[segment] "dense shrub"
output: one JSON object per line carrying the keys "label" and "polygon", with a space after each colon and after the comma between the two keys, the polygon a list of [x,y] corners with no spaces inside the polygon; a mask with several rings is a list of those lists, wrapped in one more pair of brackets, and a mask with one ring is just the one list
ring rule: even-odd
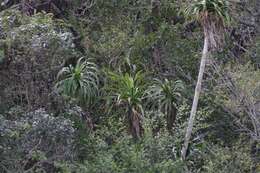
{"label": "dense shrub", "polygon": [[251,168],[253,165],[253,163],[250,157],[249,152],[244,149],[239,148],[236,146],[228,148],[229,147],[222,147],[212,146],[208,149],[210,150],[210,154],[208,154],[205,158],[205,164],[203,167],[203,172],[208,173],[225,173],[229,172],[236,173],[247,173],[251,172]]}
{"label": "dense shrub", "polygon": [[45,112],[43,109],[38,109],[38,110],[28,113],[21,115],[21,117],[14,120],[10,120],[5,117],[1,115],[0,128],[0,135],[1,133],[0,142],[0,172],[24,172],[28,170],[38,172],[35,170],[44,170],[47,172],[53,172],[55,162],[72,160],[74,156],[73,152],[73,145],[75,129],[73,128],[73,124],[70,120],[60,117],[54,117]]}
{"label": "dense shrub", "polygon": [[54,100],[56,94],[52,92],[57,73],[65,64],[66,60],[76,55],[74,48],[73,36],[62,22],[54,20],[50,14],[39,13],[31,17],[25,16],[24,18],[20,12],[12,10],[13,11],[5,11],[0,14],[0,28],[4,28],[1,34],[1,49],[4,55],[2,62],[0,65],[0,76],[1,80],[0,89],[1,87],[0,98],[1,104],[5,104],[9,105],[16,104],[21,104],[29,106],[30,108],[38,106],[50,106]]}

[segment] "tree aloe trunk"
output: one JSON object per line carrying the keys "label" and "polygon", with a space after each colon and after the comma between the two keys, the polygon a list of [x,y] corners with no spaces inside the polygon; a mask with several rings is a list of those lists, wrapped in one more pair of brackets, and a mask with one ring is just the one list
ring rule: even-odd
{"label": "tree aloe trunk", "polygon": [[128,105],[128,116],[129,130],[131,134],[135,139],[139,139],[141,137],[142,133],[142,126],[140,120],[140,116],[139,112],[135,110],[132,106]]}
{"label": "tree aloe trunk", "polygon": [[205,34],[204,42],[204,46],[202,54],[201,62],[200,66],[199,73],[196,86],[195,93],[192,106],[192,110],[191,111],[187,129],[184,141],[184,144],[182,148],[181,155],[182,159],[185,160],[189,143],[189,141],[191,137],[192,130],[194,122],[198,104],[199,96],[201,91],[201,87],[203,78],[203,76],[205,69],[206,62],[209,52],[209,40],[207,32],[205,28],[204,29],[204,36]]}

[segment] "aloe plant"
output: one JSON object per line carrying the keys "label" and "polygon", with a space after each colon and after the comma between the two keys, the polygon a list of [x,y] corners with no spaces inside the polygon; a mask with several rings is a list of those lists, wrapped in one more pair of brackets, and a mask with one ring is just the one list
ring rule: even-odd
{"label": "aloe plant", "polygon": [[151,86],[149,86],[144,95],[145,100],[147,100],[147,104],[152,108],[156,108],[163,112],[166,116],[167,123],[167,127],[170,131],[171,130],[176,120],[177,110],[177,106],[181,99],[181,92],[184,88],[182,81],[178,80],[177,81],[173,81],[166,79],[162,80],[158,79],[154,79]]}
{"label": "aloe plant", "polygon": [[62,68],[57,77],[58,81],[55,86],[58,90],[58,91],[64,95],[71,97],[78,100],[81,104],[84,104],[91,105],[95,99],[98,95],[98,70],[95,64],[89,60],[87,60],[83,57],[79,59],[78,60],[75,66],[71,65],[67,67]]}
{"label": "aloe plant", "polygon": [[133,75],[128,74],[130,73],[120,74],[118,74],[110,72],[109,75],[111,81],[111,85],[109,85],[110,97],[116,106],[122,106],[125,110],[127,117],[129,129],[133,137],[138,138],[142,135],[143,128],[142,127],[142,118],[143,112],[142,101],[142,97],[144,89],[144,77],[141,71],[140,71]]}

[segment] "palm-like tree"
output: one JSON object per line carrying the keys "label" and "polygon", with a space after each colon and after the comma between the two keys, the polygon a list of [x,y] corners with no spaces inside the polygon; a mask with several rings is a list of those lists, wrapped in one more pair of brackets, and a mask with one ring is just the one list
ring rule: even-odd
{"label": "palm-like tree", "polygon": [[67,96],[77,99],[81,105],[86,105],[86,103],[89,107],[93,102],[97,96],[98,90],[98,71],[96,66],[94,63],[84,59],[84,57],[83,57],[79,59],[78,60],[75,66],[71,65],[67,67],[62,68],[62,69],[58,74],[58,81],[55,86],[59,92]]}
{"label": "palm-like tree", "polygon": [[204,34],[204,45],[199,72],[196,88],[189,120],[183,147],[181,153],[183,159],[185,159],[189,142],[191,135],[194,121],[197,109],[198,102],[202,84],[203,76],[205,69],[206,61],[208,57],[211,50],[217,50],[221,46],[223,39],[223,31],[224,25],[230,21],[229,13],[229,5],[227,0],[194,0],[192,4],[188,7],[186,11],[185,10],[186,15],[194,17],[200,23],[203,28]]}
{"label": "palm-like tree", "polygon": [[144,95],[144,99],[148,101],[147,104],[153,108],[156,108],[163,112],[166,116],[167,122],[167,127],[170,131],[171,130],[176,120],[177,109],[177,105],[181,98],[181,92],[184,88],[182,81],[178,80],[174,82],[167,79],[164,80],[154,79],[153,83],[146,91]]}
{"label": "palm-like tree", "polygon": [[142,97],[144,89],[144,77],[142,73],[143,72],[138,72],[134,75],[131,75],[127,73],[125,74],[118,74],[110,72],[109,75],[112,82],[109,86],[109,89],[111,93],[111,97],[110,97],[115,104],[115,105],[119,106],[119,105],[126,109],[128,123],[129,125],[129,129],[133,137],[138,138],[141,136],[143,130],[141,122],[143,112],[142,103]]}

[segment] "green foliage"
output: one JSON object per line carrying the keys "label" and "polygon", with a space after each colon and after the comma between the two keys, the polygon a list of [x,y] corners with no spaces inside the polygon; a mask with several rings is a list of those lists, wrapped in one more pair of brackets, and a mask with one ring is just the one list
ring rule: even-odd
{"label": "green foliage", "polygon": [[195,0],[185,11],[185,15],[190,16],[196,17],[197,20],[203,20],[203,18],[209,15],[213,15],[220,19],[224,25],[224,23],[228,23],[230,22],[229,7],[229,2],[226,0]]}
{"label": "green foliage", "polygon": [[174,82],[167,79],[163,81],[162,81],[158,79],[154,79],[153,84],[149,86],[144,95],[144,98],[148,100],[147,106],[148,104],[152,109],[156,108],[161,111],[166,115],[168,128],[171,129],[173,125],[175,122],[177,114],[178,103],[180,103],[181,97],[181,92],[184,88],[182,81],[178,80]]}
{"label": "green foliage", "polygon": [[[235,66],[237,67],[232,68],[231,76],[236,82],[239,88],[239,90],[243,91],[243,95],[246,95],[243,97],[246,97],[252,101],[253,103],[257,103],[260,99],[260,92],[259,94],[260,88],[260,70],[258,69],[253,68],[250,64],[248,64],[241,66],[242,65]],[[230,66],[229,68],[231,69]]]}
{"label": "green foliage", "polygon": [[123,74],[118,74],[110,72],[109,71],[109,76],[112,83],[109,86],[110,93],[108,101],[112,103],[112,105],[116,105],[121,106],[126,110],[124,112],[128,115],[126,116],[128,123],[130,132],[132,133],[133,137],[139,138],[142,133],[142,124],[141,126],[142,115],[144,114],[142,104],[142,97],[144,90],[145,85],[144,84],[144,78],[143,73],[140,71],[132,75],[131,75],[127,73],[122,75]]}
{"label": "green foliage", "polygon": [[110,98],[118,104],[128,105],[136,109],[137,110],[142,111],[142,97],[145,87],[144,74],[140,71],[133,75],[127,74],[129,73],[123,74],[118,74],[110,72],[109,73],[109,77],[112,83],[108,86],[111,93],[111,97]]}
{"label": "green foliage", "polygon": [[[115,143],[111,145],[100,139],[101,135],[105,129],[101,129],[96,132],[98,132],[95,137],[95,141],[99,143],[95,144],[91,143],[95,148],[96,153],[94,158],[90,160],[86,160],[76,168],[77,172],[87,173],[90,172],[99,173],[103,172],[112,173],[144,173],[142,172],[149,173],[163,172],[166,173],[180,173],[184,172],[184,164],[179,159],[175,157],[177,151],[174,148],[176,137],[170,136],[168,132],[163,132],[155,136],[154,137],[151,131],[151,127],[149,124],[145,124],[145,132],[143,138],[137,142],[127,135],[117,138]],[[84,147],[88,148],[91,146],[86,146]]]}
{"label": "green foliage", "polygon": [[[42,170],[45,172],[52,172],[51,166],[53,167],[54,162],[53,158],[59,155],[59,161],[67,161],[73,158],[73,146],[75,133],[75,129],[73,127],[73,122],[69,120],[62,117],[54,117],[48,114],[45,110],[41,109],[27,113],[20,114],[18,109],[13,109],[15,110],[10,110],[9,114],[13,113],[19,114],[17,118],[14,120],[9,120],[10,116],[6,116],[6,117],[0,115],[0,161],[0,172],[6,173],[7,172],[16,172],[20,173],[29,172],[38,172],[35,170]],[[48,167],[45,163],[49,163]],[[14,119],[15,115],[12,115]]]}
{"label": "green foliage", "polygon": [[78,52],[74,49],[73,36],[71,32],[67,28],[63,26],[63,22],[57,20],[53,18],[53,15],[44,13],[38,13],[32,16],[22,15],[20,11],[14,10],[9,10],[1,12],[0,16],[0,28],[1,32],[0,41],[5,55],[1,67],[1,74],[6,74],[0,76],[1,81],[3,81],[0,85],[1,104],[7,105],[11,107],[17,105],[21,105],[32,108],[45,107],[52,107],[52,103],[57,103],[54,110],[58,110],[58,104],[56,101],[61,99],[54,98],[54,93],[52,92],[57,71],[61,68],[63,63],[72,56],[77,56]]}
{"label": "green foliage", "polygon": [[250,131],[250,136],[253,135],[255,140],[259,140],[258,130],[259,132],[259,117],[260,109],[259,105],[260,97],[259,91],[260,87],[259,77],[260,73],[259,69],[256,69],[249,64],[244,65],[236,64],[232,64],[234,65],[231,69],[228,65],[224,70],[228,77],[224,76],[221,78],[223,85],[219,85],[216,87],[220,104],[231,112],[235,120],[235,124],[241,129]]}
{"label": "green foliage", "polygon": [[159,109],[162,109],[166,111],[166,112],[170,111],[171,108],[174,107],[176,108],[181,99],[181,93],[184,88],[183,82],[179,80],[172,82],[174,81],[170,81],[167,79],[165,79],[162,81],[158,79],[154,79],[153,84],[150,86],[148,88],[146,92],[144,97],[149,100],[149,105],[154,104],[153,107],[157,107],[158,105]]}
{"label": "green foliage", "polygon": [[[259,55],[257,35],[255,24],[258,18],[252,15],[243,16],[252,9],[258,12],[257,0],[247,2],[246,7],[235,14],[242,26],[233,25],[224,32],[223,26],[230,23],[231,1],[217,0],[84,0],[53,0],[46,2],[42,0],[6,1],[0,7],[0,115],[0,173],[14,172],[21,173],[29,172],[68,173],[172,173],[202,172],[231,173],[247,172],[257,166],[259,152],[256,144],[256,153],[247,138],[241,137],[241,129],[237,130],[234,122],[243,123],[248,129],[252,130],[250,119],[243,110],[245,99],[250,101],[258,118],[259,98]],[[226,64],[225,70],[234,80],[240,91],[238,95],[244,99],[235,99],[229,95],[225,84],[216,83],[217,74],[211,75],[212,69],[208,65],[203,86],[203,95],[200,99],[197,118],[192,135],[192,144],[188,147],[187,162],[180,161],[180,153],[190,111],[192,93],[197,75],[203,34],[199,28],[199,23],[206,24],[213,37],[226,33],[226,39],[234,46],[226,46],[225,51],[221,52]],[[185,22],[185,15],[198,21]],[[253,57],[252,65],[244,65]],[[235,119],[228,111],[237,113]],[[92,129],[88,128],[88,123],[91,118]],[[230,58],[240,63],[240,65],[231,62]],[[188,8],[182,13],[182,5]],[[111,70],[107,73],[98,74],[102,71]],[[156,58],[160,59],[160,63],[155,63]],[[169,124],[174,124],[173,128],[168,128]],[[222,106],[226,106],[227,110],[223,110]],[[219,56],[219,51],[213,55]],[[88,59],[81,58],[87,55]]]}
{"label": "green foliage", "polygon": [[205,165],[203,166],[203,170],[205,170],[201,172],[210,173],[225,173],[229,172],[238,173],[247,173],[251,172],[252,161],[248,152],[243,150],[237,147],[239,146],[235,146],[231,148],[223,148],[215,146],[211,146],[209,150],[210,150],[210,154],[209,155],[205,157]]}
{"label": "green foliage", "polygon": [[78,59],[77,63],[76,64],[74,68],[74,66],[70,64],[69,67],[64,67],[58,74],[58,80],[59,80],[56,85],[56,87],[60,93],[77,99],[80,103],[90,105],[95,100],[98,95],[98,71],[96,65],[92,62],[88,60],[85,60],[83,56],[82,58]]}

